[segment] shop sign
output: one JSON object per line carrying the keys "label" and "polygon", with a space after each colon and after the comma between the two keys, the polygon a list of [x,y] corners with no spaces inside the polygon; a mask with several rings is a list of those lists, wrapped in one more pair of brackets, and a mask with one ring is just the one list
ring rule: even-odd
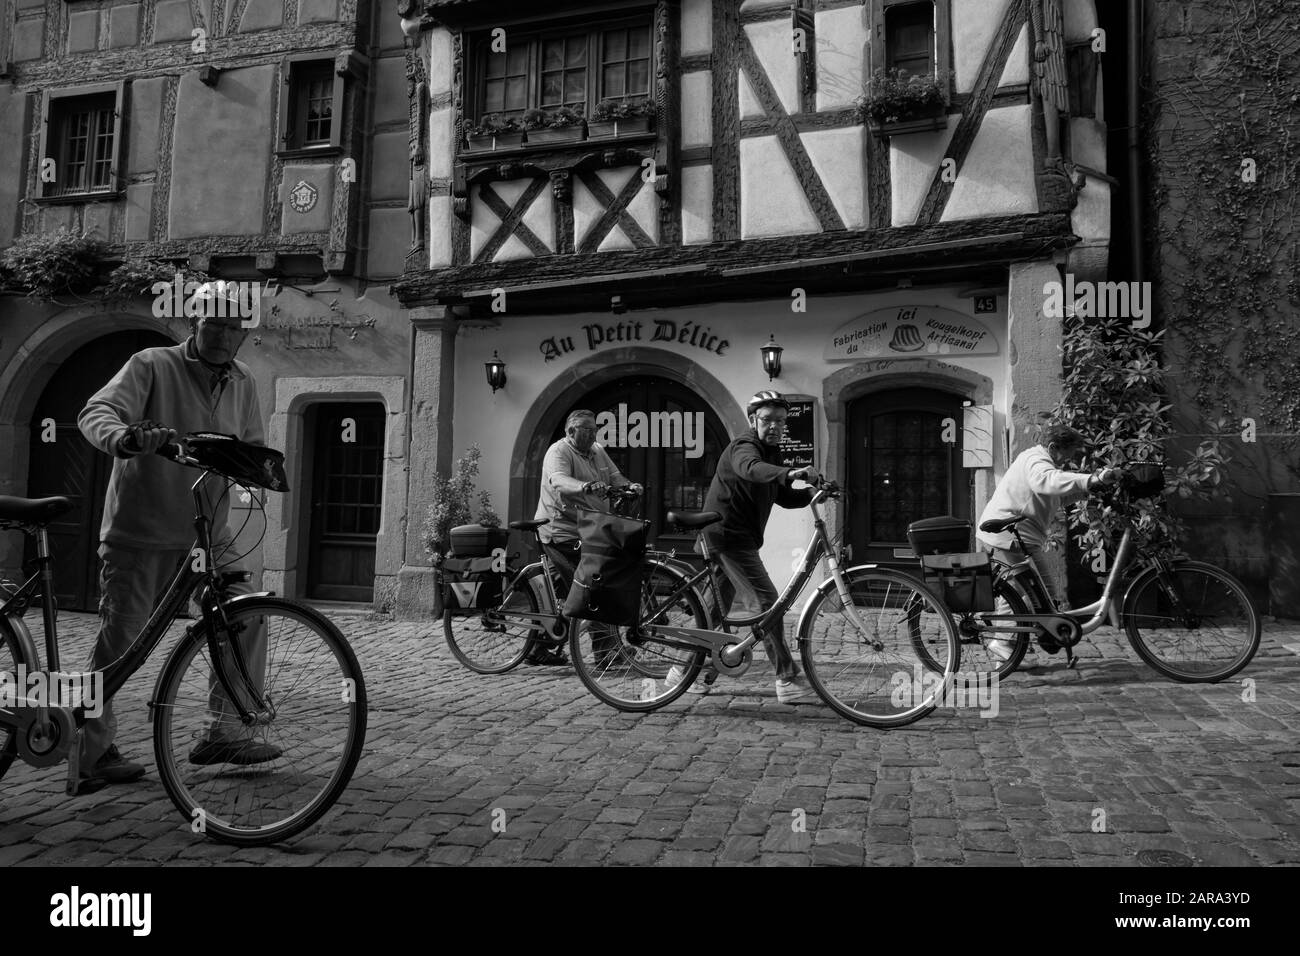
{"label": "shop sign", "polygon": [[997,342],[987,327],[977,320],[945,308],[930,306],[912,306],[880,309],[854,319],[835,331],[826,346],[824,356],[825,361],[857,361],[863,359],[895,359],[926,356],[993,355],[998,353]]}
{"label": "shop sign", "polygon": [[547,362],[577,351],[580,344],[584,344],[589,352],[605,346],[624,344],[633,342],[658,343],[702,350],[722,356],[731,343],[713,332],[712,328],[695,322],[670,319],[654,319],[648,324],[640,320],[631,320],[614,323],[594,323],[582,326],[576,336],[551,336],[539,342],[539,349]]}
{"label": "shop sign", "polygon": [[791,400],[786,431],[781,441],[782,463],[785,467],[796,468],[816,465],[815,440],[815,400]]}
{"label": "shop sign", "polygon": [[616,411],[601,411],[596,416],[597,433],[596,441],[607,448],[659,448],[684,449],[686,459],[698,459],[704,454],[705,429],[704,412],[657,412],[629,411],[627,403],[620,403]]}

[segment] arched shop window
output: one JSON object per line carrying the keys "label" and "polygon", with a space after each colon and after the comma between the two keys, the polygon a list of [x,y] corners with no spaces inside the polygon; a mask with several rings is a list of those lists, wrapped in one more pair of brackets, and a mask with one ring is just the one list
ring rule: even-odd
{"label": "arched shop window", "polygon": [[598,440],[628,480],[645,485],[647,490],[642,515],[651,521],[651,536],[662,547],[688,551],[694,544],[695,533],[673,534],[665,532],[665,516],[670,509],[701,510],[721,454],[729,439],[720,419],[705,401],[684,386],[664,378],[645,376],[613,381],[586,394],[566,408],[551,441],[564,437],[563,420],[572,409],[588,408],[597,414]]}

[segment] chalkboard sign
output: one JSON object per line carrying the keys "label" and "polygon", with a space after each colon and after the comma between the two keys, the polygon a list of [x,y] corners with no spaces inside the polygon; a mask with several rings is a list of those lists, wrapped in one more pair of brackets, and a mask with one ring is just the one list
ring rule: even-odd
{"label": "chalkboard sign", "polygon": [[792,400],[787,420],[787,429],[781,443],[783,466],[797,468],[816,464],[815,447],[815,400]]}

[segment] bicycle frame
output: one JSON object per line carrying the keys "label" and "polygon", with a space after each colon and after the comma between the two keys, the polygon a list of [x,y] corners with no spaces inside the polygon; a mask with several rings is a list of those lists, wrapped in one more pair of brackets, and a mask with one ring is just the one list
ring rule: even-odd
{"label": "bicycle frame", "polygon": [[[176,570],[150,618],[122,656],[103,668],[103,704],[112,699],[161,643],[169,627],[196,588],[200,588],[199,599],[217,679],[246,723],[254,712],[245,708],[242,695],[236,693],[226,669],[227,650],[257,712],[266,709],[266,703],[252,680],[237,642],[224,639],[226,587],[244,572],[222,573],[214,569],[211,552],[210,520],[204,512],[201,488],[208,476],[206,469],[190,489],[195,503],[195,544],[179,561]],[[86,704],[71,708],[34,705],[24,696],[13,709],[0,707],[0,725],[25,735],[36,725],[45,734],[52,718],[61,724],[60,743],[50,763],[66,757],[69,761],[69,788],[77,783],[79,748],[72,745],[71,731],[81,729],[86,721]],[[45,527],[35,528],[38,550],[38,569],[9,600],[0,606],[0,617],[18,622],[38,587],[41,593],[49,671],[59,671],[59,656],[54,601],[52,559]],[[196,552],[202,553],[204,571],[196,570],[192,564]],[[179,454],[175,460],[183,464],[199,464],[195,460]]]}
{"label": "bicycle frame", "polygon": [[[801,566],[770,608],[758,615],[736,618],[722,616],[719,626],[751,627],[753,633],[739,642],[733,642],[734,636],[728,631],[649,623],[654,616],[637,627],[643,634],[678,639],[664,643],[687,650],[702,649],[710,651],[714,668],[721,673],[737,676],[747,668],[752,657],[752,649],[773,622],[780,619],[793,605],[821,559],[825,558],[848,617],[863,634],[869,634],[869,630],[857,614],[838,556],[833,553],[820,504],[826,497],[826,491],[819,491],[809,504],[814,516],[814,529]],[[705,567],[688,577],[682,572],[678,572],[683,579],[662,604],[669,608],[688,588],[699,598],[702,592],[696,584],[706,578],[719,611],[721,604],[714,575],[722,568],[701,535]]]}

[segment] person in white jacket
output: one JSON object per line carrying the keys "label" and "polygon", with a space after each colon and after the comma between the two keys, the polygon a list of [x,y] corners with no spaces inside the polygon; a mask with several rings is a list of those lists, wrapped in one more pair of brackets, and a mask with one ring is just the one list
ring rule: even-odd
{"label": "person in white jacket", "polygon": [[[980,516],[980,526],[989,520],[1020,516],[1025,518],[1016,528],[1026,548],[1022,553],[1010,530],[995,534],[979,530],[977,540],[998,560],[1015,565],[1028,557],[1037,568],[1053,600],[1059,607],[1063,606],[1064,595],[1043,552],[1047,542],[1049,524],[1063,500],[1080,497],[1099,487],[1119,480],[1119,471],[1110,467],[1091,474],[1066,470],[1066,466],[1086,452],[1086,441],[1080,433],[1066,425],[1052,425],[1045,429],[1040,443],[1019,454],[998,484],[993,495]],[[1011,640],[989,639],[985,643],[990,653],[1003,660],[1010,658],[1014,644]],[[999,602],[999,613],[1011,611]]]}

